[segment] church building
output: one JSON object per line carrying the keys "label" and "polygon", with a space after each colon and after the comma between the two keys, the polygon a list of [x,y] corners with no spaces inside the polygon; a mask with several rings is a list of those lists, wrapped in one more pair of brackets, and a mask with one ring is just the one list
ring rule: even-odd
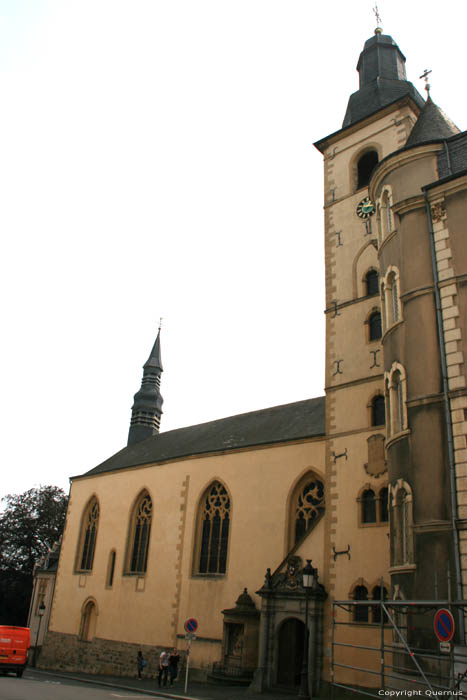
{"label": "church building", "polygon": [[[332,601],[369,601],[348,610],[341,641],[375,647],[381,634],[381,610],[370,602],[397,597],[409,600],[432,599],[434,575],[443,594],[459,601],[467,597],[467,391],[465,374],[467,287],[467,132],[460,132],[429,96],[425,100],[406,78],[405,58],[395,41],[378,27],[364,46],[358,61],[359,88],[350,98],[341,129],[315,143],[324,160],[326,300],[326,395],[161,433],[163,391],[160,330],[144,368],[141,387],[134,398],[127,446],[87,473],[73,477],[48,629],[38,664],[45,668],[134,675],[136,654],[141,648],[153,675],[161,648],[191,648],[190,666],[201,676],[249,682],[252,692],[300,685],[304,647],[307,651],[310,695],[319,693],[331,681]],[[367,685],[350,645],[336,674],[344,685]],[[409,632],[416,647],[430,645],[429,623],[422,620]],[[186,641],[184,623],[190,617],[199,621],[195,640]],[[310,593],[301,585],[306,562],[313,581]],[[456,627],[457,643],[465,643],[463,613]]]}

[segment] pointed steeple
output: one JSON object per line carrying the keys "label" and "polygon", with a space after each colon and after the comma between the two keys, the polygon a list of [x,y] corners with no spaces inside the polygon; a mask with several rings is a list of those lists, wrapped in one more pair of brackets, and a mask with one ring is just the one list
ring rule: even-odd
{"label": "pointed steeple", "polygon": [[132,414],[128,438],[128,446],[141,441],[159,432],[163,401],[160,391],[161,374],[163,370],[161,358],[160,339],[160,326],[157,337],[149,357],[144,366],[141,388],[134,396],[134,403],[132,407]]}
{"label": "pointed steeple", "polygon": [[406,59],[391,36],[382,34],[381,28],[377,27],[374,36],[366,41],[358,62],[357,69],[359,73],[359,90],[350,96],[343,124],[344,128],[366,117],[398,99],[409,94],[419,106],[423,108],[424,100],[411,82],[407,81],[405,66]]}
{"label": "pointed steeple", "polygon": [[428,142],[447,139],[461,132],[458,128],[436,104],[432,100],[429,94],[426,102],[406,142],[406,147],[418,145]]}

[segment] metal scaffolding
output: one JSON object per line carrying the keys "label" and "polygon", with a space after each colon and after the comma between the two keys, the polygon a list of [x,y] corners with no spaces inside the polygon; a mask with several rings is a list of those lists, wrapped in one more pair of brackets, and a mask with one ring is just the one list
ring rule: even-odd
{"label": "metal scaffolding", "polygon": [[[331,640],[331,697],[340,697],[334,694],[334,689],[339,688],[365,696],[381,698],[381,690],[408,690],[431,691],[431,695],[442,694],[467,694],[467,646],[446,642],[438,643],[433,629],[433,643],[430,648],[416,647],[409,643],[415,629],[409,622],[416,616],[428,615],[441,609],[450,610],[456,617],[467,612],[467,601],[435,600],[374,600],[350,600],[333,602]],[[375,644],[359,644],[354,641],[358,631],[366,628],[368,636],[373,636]],[[368,619],[370,610],[374,622],[360,624],[365,615],[357,612],[360,607],[365,606]],[[347,676],[360,678],[358,684],[345,680]],[[352,663],[343,663],[342,655],[351,656]],[[360,666],[353,662],[362,655],[365,660]],[[431,622],[422,626],[425,632],[430,628]]]}

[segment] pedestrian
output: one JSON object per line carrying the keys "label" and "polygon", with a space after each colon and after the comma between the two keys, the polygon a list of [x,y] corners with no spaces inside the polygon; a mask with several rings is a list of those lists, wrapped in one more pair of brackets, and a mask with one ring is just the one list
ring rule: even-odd
{"label": "pedestrian", "polygon": [[175,680],[176,680],[178,673],[178,665],[180,660],[180,656],[178,653],[177,648],[173,648],[172,652],[170,653],[169,660],[169,667],[170,685],[172,688]]}
{"label": "pedestrian", "polygon": [[168,672],[169,664],[169,655],[168,651],[164,650],[160,653],[159,662],[159,669],[158,682],[158,686],[161,687],[161,682],[164,687],[168,686],[167,685]]}
{"label": "pedestrian", "polygon": [[142,680],[142,673],[143,669],[147,664],[147,663],[142,654],[142,653],[141,649],[137,654],[137,662],[138,680]]}

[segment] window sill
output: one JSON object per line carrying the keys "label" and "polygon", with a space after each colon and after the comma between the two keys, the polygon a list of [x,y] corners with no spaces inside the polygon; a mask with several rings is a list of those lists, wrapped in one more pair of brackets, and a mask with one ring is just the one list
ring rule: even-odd
{"label": "window sill", "polygon": [[123,576],[128,577],[136,577],[143,578],[145,577],[147,572],[131,572],[125,571],[124,573],[123,571]]}
{"label": "window sill", "polygon": [[221,580],[226,578],[226,574],[224,573],[196,573],[196,572],[192,574],[192,578],[197,579],[202,579]]}
{"label": "window sill", "polygon": [[367,523],[359,522],[359,527],[363,528],[367,528],[382,526],[387,526],[389,525],[388,521],[377,521],[375,522],[369,522]]}
{"label": "window sill", "polygon": [[83,575],[86,576],[92,575],[93,572],[92,569],[88,570],[78,570],[78,569],[73,572],[74,575],[83,576]]}

